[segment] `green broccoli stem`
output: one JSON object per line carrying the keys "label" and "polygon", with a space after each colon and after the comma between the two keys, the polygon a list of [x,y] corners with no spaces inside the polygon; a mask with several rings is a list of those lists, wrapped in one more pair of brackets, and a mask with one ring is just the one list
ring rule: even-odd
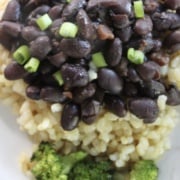
{"label": "green broccoli stem", "polygon": [[62,172],[64,174],[68,174],[74,165],[78,162],[86,158],[88,155],[86,152],[80,151],[79,152],[75,152],[65,156],[60,156],[61,161],[63,165]]}

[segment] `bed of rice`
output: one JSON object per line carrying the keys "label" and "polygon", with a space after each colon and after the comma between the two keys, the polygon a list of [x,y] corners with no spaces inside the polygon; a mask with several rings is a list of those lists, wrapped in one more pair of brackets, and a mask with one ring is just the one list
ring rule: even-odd
{"label": "bed of rice", "polygon": [[[169,140],[168,138],[169,134],[176,124],[177,120],[176,117],[177,113],[174,107],[166,106],[166,96],[162,95],[158,98],[158,104],[160,111],[159,116],[155,123],[151,124],[144,124],[142,120],[129,113],[125,117],[120,118],[109,112],[105,112],[103,108],[97,120],[93,125],[87,125],[83,123],[80,123],[78,128],[69,132],[63,130],[60,126],[60,117],[62,106],[58,104],[48,104],[42,101],[32,101],[25,96],[25,85],[22,80],[12,81],[6,80],[3,74],[4,69],[10,60],[10,54],[0,45],[0,98],[3,103],[11,106],[14,112],[17,116],[17,122],[22,130],[28,133],[33,140],[37,143],[44,141],[56,141],[57,148],[61,149],[62,153],[68,153],[77,149],[80,148],[88,152],[92,155],[97,155],[106,154],[110,160],[114,161],[117,167],[123,167],[130,161],[135,161],[140,158],[147,159],[156,159],[162,155],[170,146]],[[176,83],[180,89],[180,56],[173,56],[169,67],[162,67],[162,74],[167,75],[170,81]],[[0,6],[0,18],[2,14],[2,11],[5,7],[8,1],[1,1]]]}
{"label": "bed of rice", "polygon": [[[56,141],[57,148],[60,148],[63,153],[68,153],[77,149],[80,148],[87,151],[92,155],[96,155],[107,154],[110,160],[114,161],[117,167],[123,167],[130,161],[135,161],[140,158],[147,159],[156,159],[164,153],[164,151],[171,147],[168,139],[168,135],[176,124],[176,110],[172,107],[166,106],[166,96],[162,95],[158,98],[158,105],[160,109],[159,117],[154,124],[144,124],[142,120],[129,113],[125,117],[120,118],[113,114],[102,109],[97,121],[91,125],[87,125],[83,123],[80,123],[78,128],[69,132],[63,130],[60,126],[60,115],[62,108],[62,106],[58,104],[48,104],[42,101],[32,101],[25,96],[25,85],[22,80],[12,81],[7,81],[3,75],[3,71],[10,58],[10,54],[0,45],[0,97],[4,104],[12,106],[13,110],[17,116],[17,122],[22,130],[28,133],[36,143],[43,141]],[[168,73],[169,80],[176,82],[179,88],[180,86],[180,57],[175,57],[171,62],[171,68],[165,68],[167,70],[162,73]]]}

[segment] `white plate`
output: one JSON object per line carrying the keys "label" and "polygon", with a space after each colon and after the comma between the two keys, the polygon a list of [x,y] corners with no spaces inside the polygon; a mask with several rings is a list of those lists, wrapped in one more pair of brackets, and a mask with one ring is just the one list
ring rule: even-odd
{"label": "white plate", "polygon": [[[28,154],[31,152],[32,148],[32,143],[23,132],[20,131],[17,124],[16,123],[15,118],[7,107],[5,107],[0,104],[0,180],[28,180],[28,177],[25,176],[20,169],[19,162],[19,157],[23,152]],[[158,163],[158,165],[160,169],[159,180],[179,180],[180,178],[180,170],[179,166],[180,158],[180,139],[179,141],[180,133],[180,122],[171,134],[171,138],[172,146],[171,150],[167,151]]]}

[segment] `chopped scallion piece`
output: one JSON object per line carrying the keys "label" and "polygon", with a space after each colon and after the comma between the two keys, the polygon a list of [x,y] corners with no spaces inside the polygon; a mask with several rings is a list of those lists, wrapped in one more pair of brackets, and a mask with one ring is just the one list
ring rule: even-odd
{"label": "chopped scallion piece", "polygon": [[139,50],[135,50],[134,48],[129,48],[128,51],[127,56],[129,61],[130,60],[132,63],[137,64],[143,64],[144,62],[144,53],[143,52]]}
{"label": "chopped scallion piece", "polygon": [[64,83],[64,79],[63,81],[62,75],[60,71],[58,71],[54,73],[53,76],[60,86],[62,86]]}
{"label": "chopped scallion piece", "polygon": [[76,37],[78,30],[78,26],[73,23],[69,22],[64,22],[61,26],[59,30],[60,37],[61,36],[67,38],[72,38]]}
{"label": "chopped scallion piece", "polygon": [[67,3],[69,3],[73,0],[66,0]]}
{"label": "chopped scallion piece", "polygon": [[32,57],[24,66],[25,70],[30,73],[33,73],[37,71],[40,64],[40,61],[36,58]]}
{"label": "chopped scallion piece", "polygon": [[22,65],[30,58],[30,54],[29,47],[25,45],[20,46],[13,54],[13,57],[18,63]]}
{"label": "chopped scallion piece", "polygon": [[52,23],[52,21],[48,14],[45,14],[43,15],[36,20],[36,22],[39,27],[42,31],[46,30]]}
{"label": "chopped scallion piece", "polygon": [[93,62],[97,68],[106,67],[107,65],[107,64],[103,55],[101,52],[97,52],[98,53],[94,53],[92,56],[92,60]]}
{"label": "chopped scallion piece", "polygon": [[143,18],[144,16],[144,9],[142,0],[137,0],[139,1],[134,1],[134,9],[135,17],[138,18]]}

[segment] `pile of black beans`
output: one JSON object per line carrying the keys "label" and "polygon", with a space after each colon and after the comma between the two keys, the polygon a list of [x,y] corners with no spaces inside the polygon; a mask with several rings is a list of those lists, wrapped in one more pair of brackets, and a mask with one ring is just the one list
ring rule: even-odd
{"label": "pile of black beans", "polygon": [[[5,77],[9,80],[23,79],[27,84],[26,95],[30,98],[36,100],[42,100],[52,103],[62,103],[64,106],[60,123],[63,129],[67,130],[71,130],[77,127],[80,120],[88,124],[92,124],[95,120],[102,106],[122,118],[129,111],[138,117],[143,119],[145,123],[153,123],[156,119],[159,112],[157,104],[157,97],[162,94],[168,96],[167,105],[180,105],[180,93],[175,84],[168,83],[166,77],[161,77],[160,67],[169,64],[170,58],[170,54],[176,52],[180,49],[180,0],[166,0],[162,1],[154,0],[143,0],[143,5],[145,14],[144,18],[136,18],[133,8],[133,0],[71,0],[69,3],[64,0],[11,0],[6,9],[0,24],[0,43],[12,53],[20,46],[25,44],[29,46],[30,50],[32,56],[40,59],[40,66],[37,72],[33,73],[28,73],[23,66],[19,64],[13,59],[4,71]],[[92,54],[98,52],[102,52],[108,66],[97,69],[97,79],[89,80],[88,72],[92,58]],[[67,21],[75,23],[78,27],[78,35],[74,38],[63,38],[57,33],[62,23]],[[127,52],[129,48],[133,48],[137,50],[141,50],[145,55],[143,64],[134,64],[127,59]],[[36,19],[47,13],[53,22],[47,30],[41,31],[36,23]],[[61,71],[64,83],[61,87],[52,75],[59,70]]]}

